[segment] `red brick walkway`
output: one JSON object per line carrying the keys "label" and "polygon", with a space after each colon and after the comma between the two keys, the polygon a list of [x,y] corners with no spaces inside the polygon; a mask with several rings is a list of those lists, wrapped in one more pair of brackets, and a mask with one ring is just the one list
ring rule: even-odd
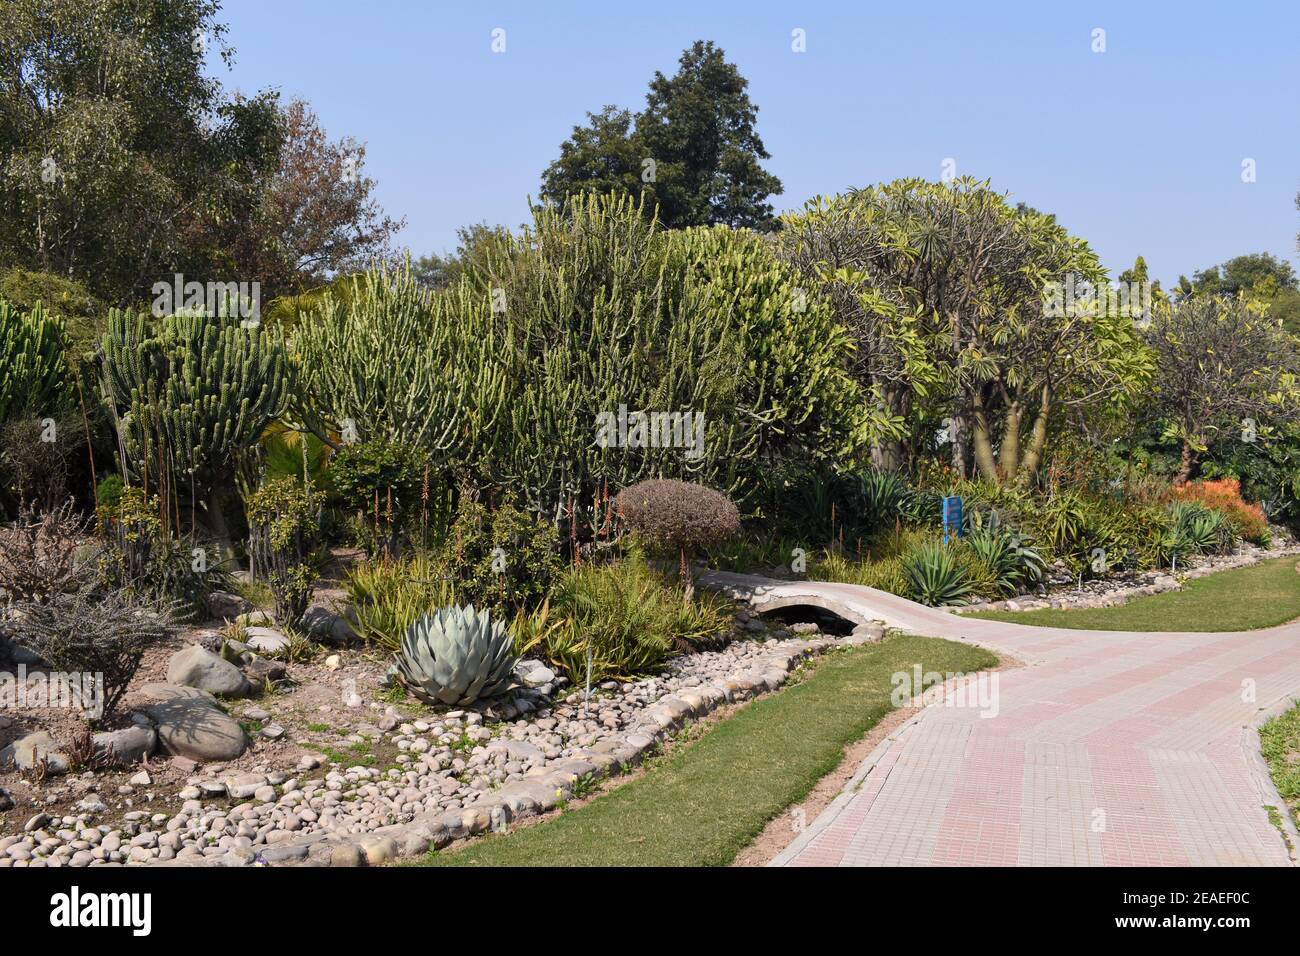
{"label": "red brick walkway", "polygon": [[921,634],[971,641],[1017,657],[1025,667],[983,676],[982,695],[949,684],[943,701],[925,707],[876,749],[836,801],[774,862],[778,865],[1291,865],[1291,855],[1264,807],[1281,805],[1258,750],[1257,725],[1300,695],[1300,623],[1246,633],[1136,633],[1049,629],[966,619],[873,590],[845,585],[800,583],[767,590],[787,599],[800,588],[815,587],[820,596],[862,617],[878,617]]}

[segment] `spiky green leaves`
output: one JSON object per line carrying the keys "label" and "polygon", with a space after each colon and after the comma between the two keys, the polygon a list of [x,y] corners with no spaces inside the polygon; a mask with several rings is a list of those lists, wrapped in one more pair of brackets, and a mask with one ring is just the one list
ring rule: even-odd
{"label": "spiky green leaves", "polygon": [[510,687],[515,661],[512,639],[501,622],[492,620],[490,612],[469,607],[445,607],[418,620],[408,629],[394,663],[395,676],[416,696],[430,704],[467,705],[478,699],[499,695]]}

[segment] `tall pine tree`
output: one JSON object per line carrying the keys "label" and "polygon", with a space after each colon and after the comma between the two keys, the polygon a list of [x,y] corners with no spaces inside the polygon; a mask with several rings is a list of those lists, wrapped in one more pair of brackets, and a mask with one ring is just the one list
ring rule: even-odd
{"label": "tall pine tree", "polygon": [[711,41],[697,41],[680,56],[678,72],[671,78],[658,71],[651,82],[644,110],[635,116],[609,105],[599,114],[589,114],[589,125],[576,128],[561,148],[560,156],[544,171],[541,194],[547,201],[560,202],[570,193],[616,191],[647,195],[648,207],[657,207],[660,219],[671,228],[718,223],[770,230],[776,223],[768,197],[783,192],[780,180],[762,168],[759,161],[770,158],[755,128],[757,109],[746,94],[748,82]]}

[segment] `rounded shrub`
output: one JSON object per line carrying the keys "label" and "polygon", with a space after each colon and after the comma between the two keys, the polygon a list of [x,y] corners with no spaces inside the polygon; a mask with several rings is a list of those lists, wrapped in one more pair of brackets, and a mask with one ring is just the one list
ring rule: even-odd
{"label": "rounded shrub", "polygon": [[650,545],[674,550],[681,554],[684,562],[686,553],[695,549],[719,544],[733,536],[738,530],[740,521],[738,509],[732,501],[718,492],[698,484],[672,480],[653,479],[636,483],[622,490],[615,499],[616,510],[629,529]]}

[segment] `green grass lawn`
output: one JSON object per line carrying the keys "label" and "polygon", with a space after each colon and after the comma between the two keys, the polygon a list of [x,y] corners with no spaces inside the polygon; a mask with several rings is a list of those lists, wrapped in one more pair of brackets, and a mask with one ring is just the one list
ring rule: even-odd
{"label": "green grass lawn", "polygon": [[562,812],[543,823],[475,841],[459,851],[430,853],[422,865],[558,866],[657,866],[726,865],[761,832],[767,822],[803,797],[842,760],[843,747],[861,737],[890,710],[891,675],[920,663],[925,671],[970,672],[995,665],[997,657],[984,650],[959,643],[914,636],[893,636],[882,643],[831,654],[819,661],[810,677],[747,705],[691,741],[650,762],[645,773],[580,807]]}
{"label": "green grass lawn", "polygon": [[1117,607],[1061,610],[1048,609],[1019,612],[995,611],[972,613],[969,617],[1041,626],[1109,630],[1202,632],[1250,630],[1278,625],[1300,617],[1300,575],[1296,570],[1297,558],[1289,557],[1269,560],[1254,566],[1220,572],[1185,583],[1182,590],[1141,597]]}
{"label": "green grass lawn", "polygon": [[1300,826],[1300,704],[1285,713],[1266,722],[1260,729],[1261,752],[1269,764],[1273,780],[1294,821]]}

